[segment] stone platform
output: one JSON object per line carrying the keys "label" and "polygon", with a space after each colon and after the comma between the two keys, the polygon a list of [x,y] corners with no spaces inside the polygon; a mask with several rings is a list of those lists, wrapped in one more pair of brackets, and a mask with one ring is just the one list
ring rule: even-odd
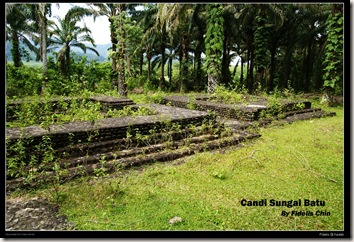
{"label": "stone platform", "polygon": [[[7,147],[14,146],[19,141],[24,143],[24,151],[23,161],[26,165],[17,174],[15,170],[13,175],[7,174],[7,191],[12,191],[17,188],[37,185],[38,181],[46,181],[55,177],[53,167],[55,163],[65,170],[63,180],[70,179],[82,175],[94,174],[97,169],[103,168],[102,159],[106,160],[104,166],[105,172],[113,172],[118,167],[129,167],[157,161],[167,161],[208,150],[218,149],[222,147],[237,145],[248,139],[258,137],[260,135],[242,132],[224,133],[224,126],[216,122],[216,116],[207,112],[156,104],[140,105],[154,110],[157,115],[115,118],[109,118],[98,120],[93,123],[83,121],[57,125],[52,125],[45,129],[38,126],[32,126],[21,128],[6,128]],[[44,138],[49,140],[54,157],[53,162],[42,164],[45,154],[35,149],[43,142]],[[34,169],[38,172],[32,182],[27,181],[23,174]],[[7,149],[7,158],[12,158],[18,155],[15,150]],[[34,156],[37,160],[37,165],[29,165]]]}
{"label": "stone platform", "polygon": [[[204,111],[210,111],[214,112],[219,116],[226,117],[239,120],[248,121],[255,121],[260,119],[261,113],[263,111],[268,112],[271,108],[266,100],[261,100],[249,102],[248,104],[227,104],[212,102],[208,96],[198,96],[194,99],[187,96],[168,96],[164,98],[164,104],[169,104],[173,106],[185,108],[193,107],[194,109]],[[307,101],[300,101],[296,102],[283,100],[282,104],[281,112],[285,112],[293,110],[297,110],[300,105],[304,107],[304,109],[311,109],[311,102]]]}
{"label": "stone platform", "polygon": [[41,98],[35,101],[27,100],[13,100],[7,103],[6,104],[6,121],[8,122],[16,120],[16,113],[20,111],[22,106],[29,105],[38,105],[44,108],[45,106],[50,109],[49,111],[53,113],[56,112],[66,112],[60,104],[62,101],[68,105],[73,101],[81,102],[84,101],[91,101],[95,103],[100,103],[100,107],[102,111],[106,112],[110,109],[116,109],[120,110],[127,106],[133,106],[137,104],[134,101],[129,99],[121,98],[107,96],[101,95],[103,96],[94,96],[87,98],[70,97],[56,98],[47,99]]}
{"label": "stone platform", "polygon": [[[114,171],[148,163],[168,161],[201,152],[231,146],[236,146],[249,139],[260,137],[260,135],[249,130],[250,127],[275,123],[290,123],[294,121],[336,115],[316,108],[311,108],[311,103],[307,101],[293,102],[284,102],[280,110],[282,116],[274,116],[270,119],[260,117],[260,112],[270,110],[264,100],[234,105],[211,102],[207,97],[198,97],[192,100],[185,96],[173,96],[164,98],[167,105],[154,104],[136,105],[130,100],[105,97],[92,97],[94,101],[104,103],[105,107],[117,108],[127,105],[135,107],[141,106],[150,108],[154,111],[155,115],[117,118],[107,118],[90,122],[86,121],[52,125],[45,129],[37,125],[21,128],[6,128],[7,147],[15,146],[20,140],[24,146],[21,163],[26,165],[19,170],[12,170],[13,174],[7,174],[7,193],[19,188],[35,187],[42,182],[48,182],[57,175],[53,169],[54,165],[58,165],[64,171],[59,180],[64,181],[69,180],[79,176],[97,174],[96,172],[103,169],[106,174]],[[36,149],[42,144],[44,139],[49,140],[54,157],[51,162],[42,164],[46,151]],[[14,149],[7,149],[7,158],[12,159],[18,155]],[[37,172],[34,178],[30,181],[26,180],[26,174],[34,170]],[[29,164],[33,157],[38,160],[36,165]]]}

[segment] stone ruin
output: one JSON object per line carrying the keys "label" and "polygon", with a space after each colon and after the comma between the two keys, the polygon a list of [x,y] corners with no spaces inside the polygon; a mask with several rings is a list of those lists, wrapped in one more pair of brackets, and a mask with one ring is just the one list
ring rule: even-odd
{"label": "stone ruin", "polygon": [[[81,176],[94,174],[98,170],[103,169],[105,173],[111,173],[118,170],[149,163],[168,161],[201,152],[231,146],[235,146],[246,140],[260,137],[259,133],[254,133],[249,128],[255,124],[266,125],[272,122],[292,122],[299,120],[335,115],[335,113],[327,113],[319,109],[313,109],[309,101],[301,101],[302,105],[296,105],[300,102],[283,102],[280,110],[281,118],[277,116],[270,120],[261,119],[261,112],[269,109],[265,100],[260,100],[246,104],[233,105],[213,102],[206,96],[197,97],[193,100],[186,96],[169,96],[164,98],[163,104],[156,104],[136,105],[133,100],[102,96],[98,96],[88,99],[92,101],[101,103],[102,111],[107,111],[111,109],[121,109],[127,106],[137,107],[142,106],[148,107],[154,111],[156,115],[115,118],[109,118],[98,120],[93,123],[86,121],[50,125],[46,130],[37,125],[21,128],[6,128],[7,147],[13,145],[20,140],[25,144],[25,153],[24,162],[28,164],[32,156],[36,156],[38,160],[38,167],[25,167],[25,173],[7,174],[6,189],[8,193],[18,188],[35,187],[42,182],[49,182],[57,175],[53,169],[54,164],[59,165],[61,169],[66,171],[61,173],[60,180],[65,181]],[[43,141],[44,137],[49,137],[55,158],[52,162],[40,165],[45,153],[34,148]],[[15,111],[23,101],[17,101],[6,105],[8,105],[6,121],[13,120]],[[21,175],[36,169],[36,176],[29,181]],[[7,158],[16,157],[16,153],[8,151]],[[50,102],[55,104],[59,100],[51,98]],[[71,100],[67,98],[63,100]]]}

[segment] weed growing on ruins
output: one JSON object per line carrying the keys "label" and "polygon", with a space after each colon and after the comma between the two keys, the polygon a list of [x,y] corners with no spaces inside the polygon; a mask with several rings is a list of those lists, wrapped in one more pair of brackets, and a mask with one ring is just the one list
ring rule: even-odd
{"label": "weed growing on ruins", "polygon": [[[39,98],[35,98],[32,100],[26,100],[19,105],[19,108],[14,110],[13,120],[6,122],[6,127],[24,127],[32,125],[39,125],[43,128],[48,130],[49,126],[55,124],[60,124],[77,121],[89,121],[93,126],[97,120],[110,117],[117,118],[128,116],[138,116],[155,115],[154,111],[148,107],[139,106],[138,108],[127,106],[122,109],[123,110],[110,109],[106,112],[101,112],[101,105],[99,102],[95,102],[85,99],[72,98],[69,100],[65,100],[61,98],[54,102],[49,99],[45,99],[41,103]],[[7,106],[8,109],[13,108],[8,105]]]}
{"label": "weed growing on ruins", "polygon": [[[6,176],[8,177],[12,177],[16,178],[18,177],[24,172],[23,169],[25,165],[26,158],[26,145],[23,138],[21,137],[14,143],[10,143],[8,138],[6,138],[6,145],[7,149],[6,150],[7,154],[11,154],[11,156],[7,155],[6,164]],[[33,163],[35,162],[31,160]]]}
{"label": "weed growing on ruins", "polygon": [[60,165],[56,157],[56,153],[53,148],[51,140],[49,136],[43,136],[41,141],[39,144],[33,145],[34,140],[23,137],[21,137],[12,144],[7,143],[6,171],[7,177],[17,178],[22,176],[24,184],[29,188],[34,187],[44,186],[48,183],[51,184],[53,191],[52,196],[55,201],[59,201],[62,197],[59,187],[62,182],[62,177],[66,176],[65,164]]}
{"label": "weed growing on ruins", "polygon": [[216,99],[212,99],[212,101],[225,103],[226,104],[236,104],[245,102],[245,100],[243,94],[235,92],[236,91],[231,91],[224,87],[224,86],[221,85],[217,87],[214,94],[212,96]]}
{"label": "weed growing on ruins", "polygon": [[160,104],[164,103],[164,97],[170,94],[160,91],[153,91],[155,92],[149,91],[146,95],[132,94],[129,95],[129,98],[133,100],[135,103],[139,104],[143,104],[156,103]]}
{"label": "weed growing on ruins", "polygon": [[[24,101],[24,102],[20,104],[20,108],[14,110],[14,115],[15,119],[17,119],[19,124],[24,124],[24,126],[32,125],[36,123],[37,122],[37,118],[39,115],[38,113],[40,109],[39,106],[39,99],[34,97],[33,101],[29,102],[30,101]],[[6,125],[11,127],[11,123],[10,125],[7,121]],[[7,110],[8,109],[12,108],[8,105],[7,106]]]}
{"label": "weed growing on ruins", "polygon": [[67,172],[61,168],[59,164],[55,163],[52,168],[53,172],[54,172],[54,176],[52,176],[49,180],[53,188],[54,192],[52,195],[53,199],[58,203],[63,202],[64,199],[65,201],[66,195],[60,188],[60,185],[62,181],[62,176]]}
{"label": "weed growing on ruins", "polygon": [[156,127],[157,126],[153,126],[155,127],[149,130],[149,134],[151,138],[151,142],[155,145],[159,142],[158,139],[158,135],[159,133]]}
{"label": "weed growing on ruins", "polygon": [[305,104],[301,102],[298,102],[295,107],[296,110],[301,110],[305,109]]}
{"label": "weed growing on ruins", "polygon": [[100,158],[99,163],[99,168],[95,168],[94,171],[94,175],[98,177],[106,176],[107,175],[106,171],[107,173],[107,168],[105,167],[107,163],[107,161],[105,155],[104,155]]}
{"label": "weed growing on ruins", "polygon": [[109,109],[105,115],[104,114],[104,118],[108,118],[115,117],[115,118],[119,117],[132,116],[132,117],[137,116],[142,116],[155,115],[156,113],[151,109],[147,107],[140,106],[137,108],[133,108],[130,106],[126,106],[122,109]]}
{"label": "weed growing on ruins", "polygon": [[282,104],[280,100],[275,96],[268,96],[267,101],[267,113],[273,116],[277,116],[282,110]]}
{"label": "weed growing on ruins", "polygon": [[196,109],[196,102],[195,104],[196,100],[196,96],[195,94],[191,94],[189,95],[188,96],[188,101],[187,108],[190,109]]}
{"label": "weed growing on ruins", "polygon": [[137,141],[137,145],[140,146],[144,146],[142,145],[149,146],[150,146],[150,139],[149,135],[146,135],[142,134],[138,131],[137,130],[135,137]]}
{"label": "weed growing on ruins", "polygon": [[259,113],[259,119],[265,119],[269,120],[273,118],[273,115],[270,113],[263,109],[263,111],[262,109]]}

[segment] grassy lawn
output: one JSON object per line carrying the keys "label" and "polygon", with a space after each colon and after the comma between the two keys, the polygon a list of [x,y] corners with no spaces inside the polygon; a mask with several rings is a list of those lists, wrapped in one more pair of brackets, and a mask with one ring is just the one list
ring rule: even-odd
{"label": "grassy lawn", "polygon": [[[344,128],[342,107],[328,108],[320,107],[338,113],[333,117],[302,121],[276,127],[260,128],[262,137],[244,144],[242,148],[235,148],[219,151],[201,153],[171,162],[155,164],[132,169],[128,172],[124,171],[114,177],[84,178],[61,185],[59,189],[62,196],[61,203],[61,212],[67,215],[69,220],[75,223],[79,230],[224,230],[252,231],[256,230],[271,231],[320,230],[344,230],[343,212],[344,208],[344,173]],[[301,206],[271,206],[270,201],[273,199],[279,201],[302,200]],[[241,199],[256,201],[264,199],[268,202],[267,206],[241,206]],[[282,212],[302,211],[313,214],[313,216],[281,216]],[[304,199],[325,201],[325,206],[304,206]],[[53,190],[32,191],[31,195],[36,195],[52,198]],[[182,222],[170,224],[169,220],[176,216],[182,218]],[[316,211],[323,211],[328,216],[316,216]]]}

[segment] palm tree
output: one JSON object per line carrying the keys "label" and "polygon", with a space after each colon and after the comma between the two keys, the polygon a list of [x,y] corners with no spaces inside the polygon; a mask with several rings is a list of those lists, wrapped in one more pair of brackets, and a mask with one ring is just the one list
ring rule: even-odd
{"label": "palm tree", "polygon": [[48,29],[48,24],[52,24],[54,22],[47,20],[47,15],[51,16],[51,4],[41,3],[37,4],[28,4],[28,5],[31,9],[32,14],[32,18],[35,20],[34,24],[35,28],[39,30],[39,37],[33,35],[32,38],[34,40],[35,44],[39,43],[39,48],[40,46],[39,52],[40,56],[36,58],[41,59],[43,63],[43,78],[41,92],[42,96],[44,93],[47,81],[47,68],[48,70],[47,63],[47,49],[48,43],[47,39],[48,39],[47,33]]}
{"label": "palm tree", "polygon": [[114,24],[117,29],[116,28],[117,39],[118,37],[118,42],[117,46],[118,50],[117,55],[118,53],[118,92],[120,96],[125,97],[127,96],[127,88],[125,80],[125,56],[126,52],[125,51],[125,41],[126,41],[125,37],[124,20],[123,20],[125,12],[122,4],[118,4],[117,8],[118,10],[118,15],[114,20]]}
{"label": "palm tree", "polygon": [[157,24],[155,24],[156,22],[157,4],[153,4],[151,3],[145,5],[144,13],[140,16],[139,23],[142,27],[142,28],[145,33],[142,37],[140,46],[137,47],[135,51],[137,51],[141,52],[141,56],[140,67],[141,71],[140,72],[142,75],[143,54],[145,53],[147,61],[147,79],[149,83],[151,80],[151,69],[152,71],[151,65],[152,67],[151,61],[153,56],[153,52],[155,41],[158,37],[157,35],[158,31]]}
{"label": "palm tree", "polygon": [[87,46],[82,42],[89,42],[95,47],[94,41],[90,34],[91,30],[85,26],[81,27],[77,26],[78,22],[85,16],[89,16],[93,14],[87,9],[81,7],[75,6],[69,10],[63,19],[58,18],[59,24],[55,23],[50,31],[50,35],[53,46],[61,47],[57,54],[57,60],[60,61],[61,67],[61,72],[63,76],[70,76],[70,51],[72,47],[78,47],[86,53],[86,50],[91,50],[99,56],[99,53],[94,48]]}
{"label": "palm tree", "polygon": [[279,69],[279,84],[280,88],[288,88],[288,83],[297,91],[303,91],[308,92],[313,87],[322,87],[322,63],[324,56],[324,44],[327,35],[325,29],[325,22],[328,15],[328,5],[324,4],[293,4],[284,6],[284,10],[285,20],[283,26],[279,28],[278,42],[281,52],[280,65],[274,69]]}
{"label": "palm tree", "polygon": [[166,30],[166,22],[161,16],[161,10],[159,13],[159,9],[164,5],[160,4],[150,4],[145,14],[144,21],[145,19],[145,26],[149,26],[147,34],[154,37],[154,43],[156,46],[156,50],[157,58],[154,59],[158,62],[160,67],[161,72],[159,83],[159,88],[162,89],[164,85],[165,81],[164,73],[166,58],[167,35]]}
{"label": "palm tree", "polygon": [[192,17],[191,42],[189,47],[189,51],[193,53],[194,60],[193,61],[193,75],[191,79],[193,80],[193,86],[195,90],[199,91],[204,89],[207,83],[206,79],[206,75],[203,75],[202,55],[205,51],[204,37],[206,32],[206,4],[197,4],[194,13]]}
{"label": "palm tree", "polygon": [[[229,56],[227,58],[223,58],[223,63],[227,63],[228,67],[231,61],[237,57],[240,57],[236,64],[233,71],[232,77],[234,80],[238,80],[235,75],[239,62],[241,66],[240,68],[241,70],[239,81],[239,83],[234,86],[240,89],[244,86],[243,80],[244,76],[244,64],[246,61],[245,54],[247,53],[246,36],[244,31],[244,27],[247,22],[242,20],[245,20],[247,15],[242,13],[246,7],[244,4],[227,4],[224,6],[225,24],[225,32],[230,40],[227,52]],[[222,72],[228,71],[227,69]]]}
{"label": "palm tree", "polygon": [[[41,35],[41,50],[43,65],[43,81],[41,93],[44,94],[44,92],[47,80],[47,53],[46,55],[47,49],[47,27],[46,8],[46,4],[42,3],[40,3],[39,6],[39,14]],[[50,9],[50,5],[49,3],[49,7]]]}
{"label": "palm tree", "polygon": [[171,38],[173,32],[175,31],[179,34],[180,40],[180,78],[180,92],[185,91],[188,78],[188,72],[189,48],[193,19],[197,4],[178,4],[159,4],[158,7],[157,19],[161,25],[166,27],[166,33],[169,33]]}
{"label": "palm tree", "polygon": [[230,87],[231,82],[230,63],[235,54],[230,52],[235,50],[233,50],[233,43],[236,42],[237,38],[239,35],[238,31],[239,27],[239,24],[235,16],[239,11],[241,4],[223,4],[224,31],[224,41],[223,46],[221,74],[222,76],[220,81],[223,84]]}
{"label": "palm tree", "polygon": [[291,71],[292,67],[291,65],[294,60],[293,54],[298,45],[299,41],[304,37],[301,33],[303,27],[301,23],[304,17],[303,11],[300,11],[298,4],[290,4],[285,6],[285,14],[286,14],[284,23],[282,27],[287,30],[281,40],[280,47],[283,48],[282,53],[283,53],[283,57],[280,62],[284,64],[281,65],[281,72],[279,80],[279,88],[281,89],[293,87],[291,83]]}
{"label": "palm tree", "polygon": [[[273,91],[274,87],[274,80],[276,65],[276,58],[278,49],[280,44],[280,40],[284,33],[284,28],[282,28],[284,21],[284,12],[283,10],[285,5],[277,4],[256,4],[257,14],[255,20],[256,27],[254,32],[255,52],[255,62],[257,69],[257,77],[256,81],[262,85],[262,89],[265,85],[265,79],[269,80],[268,81],[267,86],[267,93]],[[265,73],[264,73],[268,60],[264,57],[268,56],[268,50],[270,54],[270,63],[269,76],[265,78]]]}
{"label": "palm tree", "polygon": [[[115,32],[115,28],[113,22],[114,17],[119,15],[118,14],[118,4],[112,3],[104,3],[100,4],[89,4],[90,7],[91,5],[91,9],[94,14],[94,18],[97,16],[107,16],[110,23],[110,34],[112,46],[112,53],[116,53],[118,41],[117,36]],[[111,89],[113,90],[118,87],[117,74],[117,60],[116,55],[113,54],[111,58],[112,59],[111,68]],[[93,8],[95,7],[99,9],[97,9]]]}
{"label": "palm tree", "polygon": [[[115,21],[121,17],[120,15],[124,14],[127,10],[133,11],[138,4],[133,4],[111,3],[100,3],[98,4],[88,4],[91,8],[91,12],[93,13],[94,19],[98,16],[106,16],[110,23],[110,34],[112,46],[112,53],[111,60],[112,58],[111,69],[111,90],[119,89],[118,84],[118,69],[123,70],[125,68],[117,67],[118,59],[117,49],[118,41],[118,37],[116,32],[117,26],[115,26]],[[120,28],[124,29],[124,22],[120,22],[120,24],[123,24]],[[118,92],[125,93],[126,92],[122,90]]]}
{"label": "palm tree", "polygon": [[[322,61],[316,61],[321,60],[324,56],[324,51],[322,51],[322,55],[320,55],[321,51],[321,48],[325,48],[325,42],[324,38],[318,38],[318,36],[326,35],[326,20],[329,13],[327,10],[328,6],[320,4],[314,4],[309,6],[306,10],[309,16],[304,22],[307,28],[304,28],[306,32],[302,39],[303,48],[306,54],[303,60],[303,71],[301,72],[305,74],[303,81],[303,91],[309,92],[312,87],[313,81],[315,78],[316,69],[322,70]],[[323,76],[319,74],[320,78]]]}
{"label": "palm tree", "polygon": [[256,9],[254,4],[242,4],[239,11],[235,13],[237,19],[239,23],[239,33],[242,44],[239,44],[239,46],[244,46],[246,50],[240,51],[245,53],[243,60],[247,63],[246,74],[247,72],[246,79],[246,86],[249,93],[253,93],[254,80],[253,75],[254,63],[253,58],[254,60],[254,21],[256,14]]}
{"label": "palm tree", "polygon": [[6,4],[6,38],[12,42],[11,52],[15,68],[16,67],[20,67],[22,64],[21,58],[22,54],[20,50],[20,42],[26,45],[31,51],[36,51],[36,47],[32,44],[28,37],[30,35],[34,32],[31,16],[30,8],[25,4]]}
{"label": "palm tree", "polygon": [[264,74],[268,61],[268,48],[267,44],[269,37],[269,30],[267,26],[267,19],[266,12],[263,4],[258,4],[260,5],[258,9],[257,14],[255,18],[255,28],[254,37],[255,53],[254,58],[255,56],[256,77],[255,81],[256,85],[260,84],[262,91],[265,87],[265,79]]}
{"label": "palm tree", "polygon": [[207,16],[208,14],[207,23],[207,29],[205,41],[206,53],[206,64],[208,76],[208,93],[214,93],[217,86],[219,85],[221,76],[221,61],[220,56],[222,55],[224,48],[223,49],[224,39],[224,26],[223,9],[220,4],[211,4],[207,6]]}
{"label": "palm tree", "polygon": [[[165,81],[165,65],[166,59],[167,35],[167,29],[166,27],[167,21],[165,21],[162,8],[165,4],[147,4],[145,11],[140,20],[140,22],[145,30],[145,34],[142,39],[142,43],[145,47],[148,63],[148,79],[150,82],[150,64],[153,52],[156,56],[153,66],[154,66],[158,63],[161,71],[160,72],[159,88],[163,89]],[[172,33],[169,33],[170,38]]]}
{"label": "palm tree", "polygon": [[344,43],[343,38],[343,4],[334,4],[332,8],[332,13],[328,17],[326,22],[327,26],[328,35],[326,43],[326,57],[323,63],[325,72],[323,76],[324,81],[324,85],[325,96],[328,100],[330,107],[334,101],[333,97],[337,88],[343,96],[343,53],[344,55],[343,46]]}

